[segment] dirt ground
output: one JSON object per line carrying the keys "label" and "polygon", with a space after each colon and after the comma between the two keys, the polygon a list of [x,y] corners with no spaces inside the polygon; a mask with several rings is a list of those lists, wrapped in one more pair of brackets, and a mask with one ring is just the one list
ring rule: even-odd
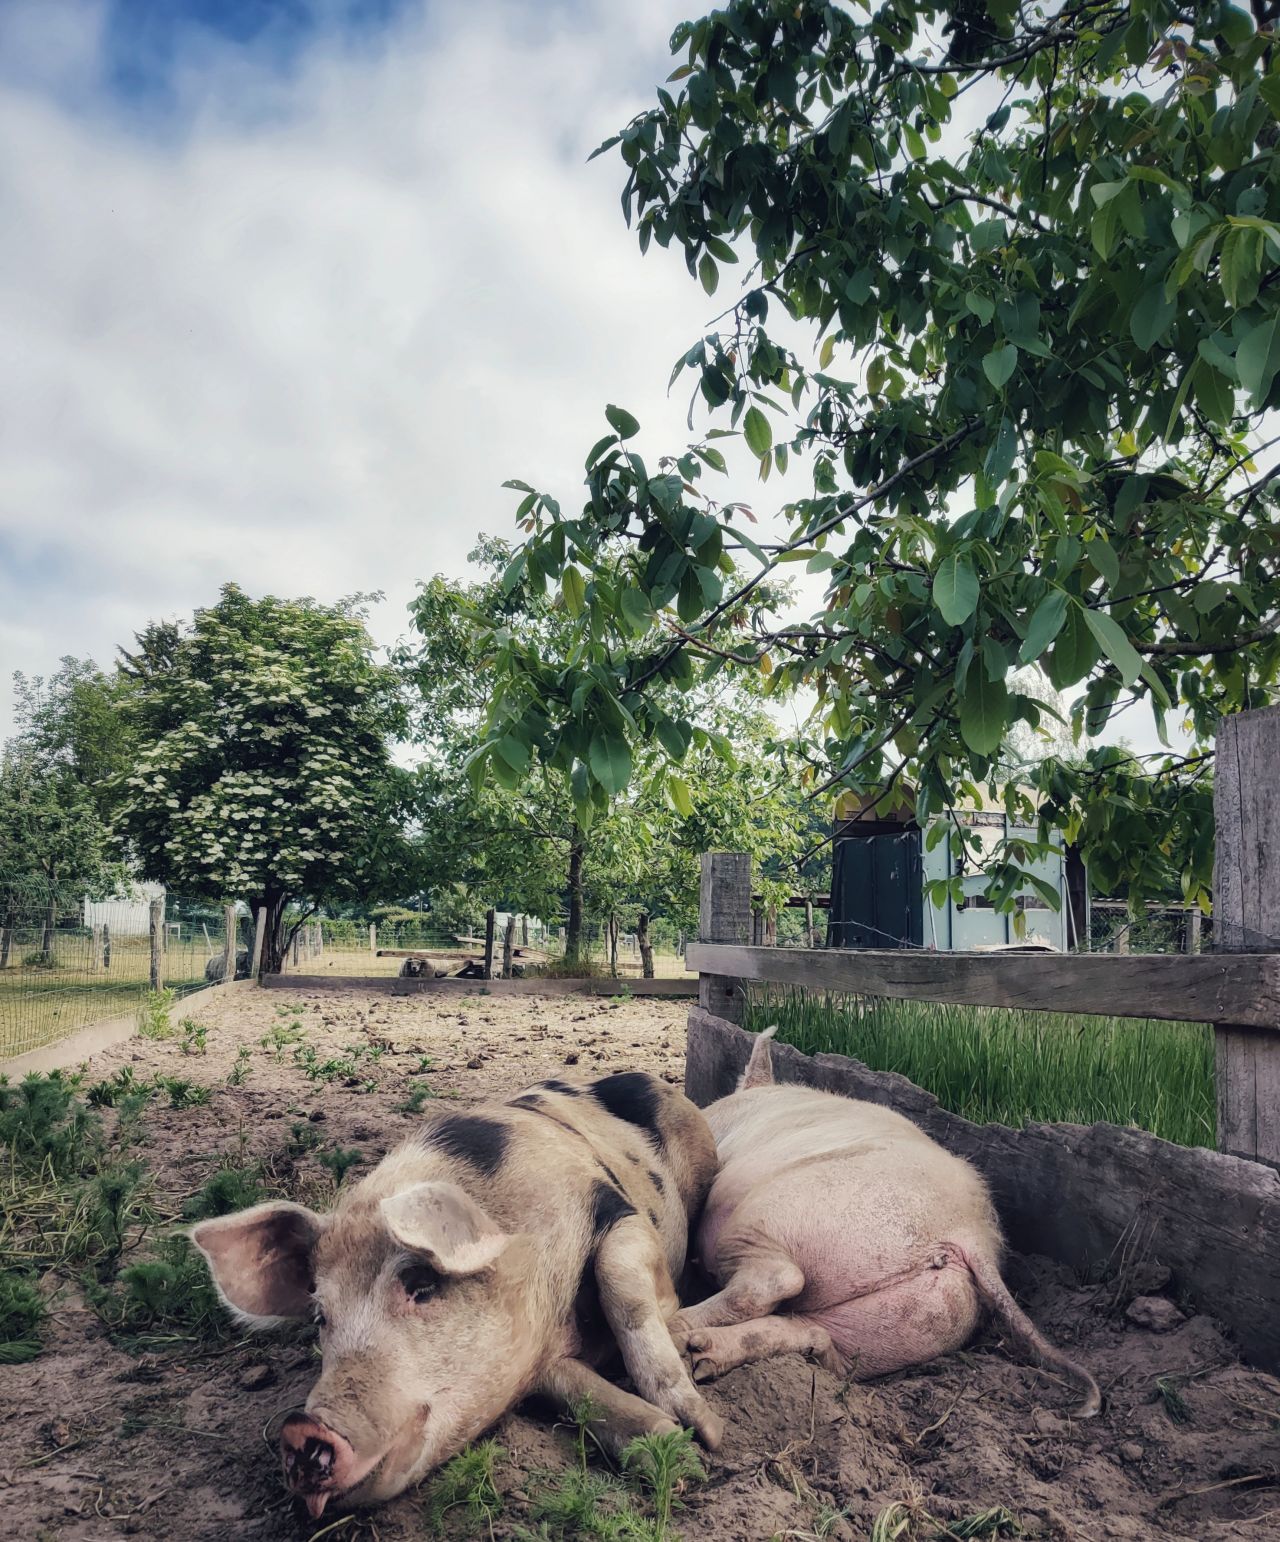
{"label": "dirt ground", "polygon": [[[1126,1320],[1132,1290],[1084,1286],[1047,1261],[1013,1258],[1005,1273],[1039,1326],[1093,1369],[1108,1400],[1103,1417],[1082,1425],[1064,1416],[1073,1393],[1020,1361],[989,1333],[964,1354],[872,1384],[845,1384],[794,1356],[735,1371],[708,1393],[730,1429],[675,1522],[687,1540],[869,1538],[879,1516],[877,1539],[1010,1535],[1057,1539],[1259,1538],[1280,1536],[1280,1381],[1242,1366],[1214,1321],[1196,1314],[1159,1333]],[[208,1052],[184,1056],[180,1040],[134,1040],[96,1058],[91,1080],[131,1063],[138,1075],[176,1075],[213,1088],[208,1106],[176,1111],[156,1103],[146,1115],[143,1151],[173,1209],[227,1155],[259,1158],[275,1188],[315,1200],[333,1181],[312,1150],[299,1155],[295,1126],[319,1128],[323,1149],[356,1148],[369,1165],[413,1128],[420,1115],[395,1110],[415,1083],[465,1104],[548,1077],[647,1067],[675,1082],[682,1078],[684,1002],[486,998],[480,991],[462,1000],[325,991],[245,993],[202,1013]],[[364,1517],[313,1522],[281,1490],[270,1437],[284,1412],[301,1402],[316,1370],[312,1347],[297,1336],[234,1337],[216,1346],[181,1340],[145,1353],[112,1343],[98,1318],[64,1286],[56,1294],[39,1359],[0,1371],[0,1535],[42,1542],[88,1542],[132,1536],[190,1542],[218,1539],[400,1539],[467,1534],[453,1518],[432,1531],[421,1490]],[[491,1535],[514,1539],[528,1524],[531,1474],[573,1462],[569,1433],[517,1412],[497,1426],[504,1507]],[[362,1046],[358,1074],[326,1080],[315,1067]],[[227,1084],[242,1045],[250,1051],[242,1083]],[[294,1057],[311,1049],[312,1077]]]}

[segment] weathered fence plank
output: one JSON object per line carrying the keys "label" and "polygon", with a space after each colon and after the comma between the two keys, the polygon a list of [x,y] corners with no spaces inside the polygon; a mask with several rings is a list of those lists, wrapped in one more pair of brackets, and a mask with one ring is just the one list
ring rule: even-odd
{"label": "weathered fence plank", "polygon": [[[1032,1124],[1019,1131],[998,1125],[975,1125],[941,1108],[933,1096],[897,1074],[874,1072],[855,1060],[830,1053],[807,1057],[790,1045],[774,1044],[775,1078],[890,1106],[910,1118],[948,1149],[973,1162],[986,1178],[1011,1243],[1021,1251],[1047,1254],[1092,1277],[1123,1264],[1125,1258],[1159,1260],[1174,1272],[1175,1286],[1231,1329],[1245,1354],[1258,1365],[1280,1371],[1280,1175],[1264,1166],[1203,1149],[1178,1147],[1144,1132],[1105,1125]],[[734,1024],[695,1008],[690,1010],[685,1091],[700,1107],[733,1091],[754,1039]]]}
{"label": "weathered fence plank", "polygon": [[[1280,782],[1275,771],[1280,758],[1280,709],[1273,708],[1228,716],[1221,721],[1216,738],[1214,801],[1215,810],[1214,943],[1218,953],[1229,955],[1260,953],[1280,948]],[[1260,1024],[1258,1018],[1224,1010],[1215,1022],[1219,1144],[1223,1151],[1280,1165],[1280,1036],[1258,1031],[1280,1023],[1280,1015]]]}
{"label": "weathered fence plank", "polygon": [[[701,860],[700,897],[700,938],[703,945],[746,944],[752,923],[751,860],[750,855],[734,853],[703,853]],[[699,990],[699,1002],[704,1009],[734,1021],[740,1021],[743,1008],[743,995],[739,980],[733,978],[739,970],[703,970]],[[686,969],[698,969],[698,964],[688,962],[692,946],[686,950]]]}
{"label": "weathered fence plank", "polygon": [[1081,955],[990,953],[949,953],[920,950],[852,950],[755,948],[698,943],[687,947],[686,968],[710,976],[789,984],[815,991],[843,992],[906,999],[1113,1016],[1211,1022],[1227,1019],[1263,1030],[1280,1026],[1280,955]]}
{"label": "weathered fence plank", "polygon": [[486,913],[486,926],[484,950],[483,977],[487,981],[493,979],[493,968],[495,948],[496,924],[496,910],[490,907]]}
{"label": "weathered fence plank", "polygon": [[161,990],[163,975],[164,929],[165,901],[163,896],[151,900],[149,908],[150,957],[150,990],[157,991]]}
{"label": "weathered fence plank", "polygon": [[222,981],[228,983],[236,980],[237,944],[237,912],[235,904],[224,906],[224,939]]}

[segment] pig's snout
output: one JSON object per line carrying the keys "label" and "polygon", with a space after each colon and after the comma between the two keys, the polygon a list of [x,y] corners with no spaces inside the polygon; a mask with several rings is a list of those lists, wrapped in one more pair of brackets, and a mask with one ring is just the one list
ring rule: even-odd
{"label": "pig's snout", "polygon": [[311,1414],[295,1413],[288,1418],[282,1428],[280,1438],[284,1475],[287,1486],[303,1498],[312,1518],[319,1518],[330,1498],[352,1486],[362,1475],[355,1452],[348,1440]]}

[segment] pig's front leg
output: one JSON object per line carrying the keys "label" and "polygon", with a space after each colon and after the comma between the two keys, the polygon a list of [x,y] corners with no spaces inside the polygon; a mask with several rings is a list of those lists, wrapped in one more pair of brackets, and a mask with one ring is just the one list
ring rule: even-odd
{"label": "pig's front leg", "polygon": [[812,1355],[823,1367],[837,1374],[844,1371],[843,1362],[835,1350],[828,1332],[819,1324],[797,1316],[768,1316],[728,1326],[690,1330],[687,1340],[695,1380],[702,1381],[720,1376],[737,1367],[789,1352]]}
{"label": "pig's front leg", "polygon": [[643,1397],[695,1431],[709,1449],[715,1450],[723,1439],[724,1425],[695,1388],[666,1323],[678,1304],[661,1244],[655,1232],[635,1216],[618,1221],[598,1246],[595,1269],[602,1307],[619,1347],[629,1375]]}
{"label": "pig's front leg", "polygon": [[574,1417],[581,1415],[585,1404],[589,1409],[588,1428],[604,1448],[617,1458],[634,1439],[647,1435],[670,1433],[679,1427],[675,1420],[650,1403],[615,1386],[582,1361],[566,1358],[554,1362],[542,1372],[534,1389],[534,1394],[548,1398]]}
{"label": "pig's front leg", "polygon": [[724,1327],[769,1317],[778,1305],[797,1296],[805,1285],[805,1275],[792,1259],[781,1253],[754,1252],[732,1265],[723,1289],[699,1304],[682,1309],[670,1322],[669,1330],[677,1346],[682,1349],[692,1342],[693,1333],[701,1330]]}

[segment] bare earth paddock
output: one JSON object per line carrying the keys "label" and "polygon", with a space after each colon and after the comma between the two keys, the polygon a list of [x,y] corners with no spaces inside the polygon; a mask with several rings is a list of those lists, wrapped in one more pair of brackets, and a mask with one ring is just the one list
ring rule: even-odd
{"label": "bare earth paddock", "polygon": [[[885,1538],[1015,1535],[1052,1539],[1272,1537],[1280,1533],[1280,1382],[1241,1364],[1213,1320],[1199,1315],[1159,1334],[1125,1320],[1133,1289],[1080,1285],[1060,1266],[1015,1257],[1006,1270],[1012,1287],[1048,1335],[1090,1365],[1108,1398],[1103,1418],[1079,1425],[1063,1416],[1073,1393],[1024,1363],[989,1333],[963,1355],[879,1383],[847,1385],[794,1357],[740,1370],[712,1386],[709,1397],[728,1422],[729,1436],[675,1521],[683,1536],[713,1542],[866,1537],[891,1505]],[[208,1052],[184,1056],[180,1040],[129,1040],[94,1057],[89,1081],[131,1064],[139,1077],[166,1074],[209,1085],[211,1103],[186,1110],[150,1105],[140,1155],[158,1175],[160,1209],[170,1214],[227,1157],[260,1161],[272,1189],[322,1202],[334,1179],[318,1157],[342,1147],[372,1164],[445,1098],[467,1104],[553,1074],[574,1078],[634,1067],[682,1080],[686,1001],[488,996],[476,993],[444,997],[317,989],[238,992],[201,1010]],[[265,1433],[304,1396],[316,1366],[310,1345],[296,1338],[233,1336],[221,1344],[113,1345],[97,1316],[64,1287],[53,1302],[41,1358],[0,1371],[0,1509],[5,1537],[55,1542],[101,1542],[124,1535],[190,1542],[218,1539],[401,1539],[475,1534],[454,1514],[435,1531],[426,1520],[429,1486],[359,1520],[311,1522],[281,1491]],[[536,1532],[528,1501],[537,1475],[575,1462],[570,1433],[517,1413],[494,1432],[505,1453],[496,1472],[505,1503],[491,1527],[495,1539]],[[327,1061],[348,1060],[350,1075],[317,1074]],[[399,1109],[421,1087],[422,1114]]]}

